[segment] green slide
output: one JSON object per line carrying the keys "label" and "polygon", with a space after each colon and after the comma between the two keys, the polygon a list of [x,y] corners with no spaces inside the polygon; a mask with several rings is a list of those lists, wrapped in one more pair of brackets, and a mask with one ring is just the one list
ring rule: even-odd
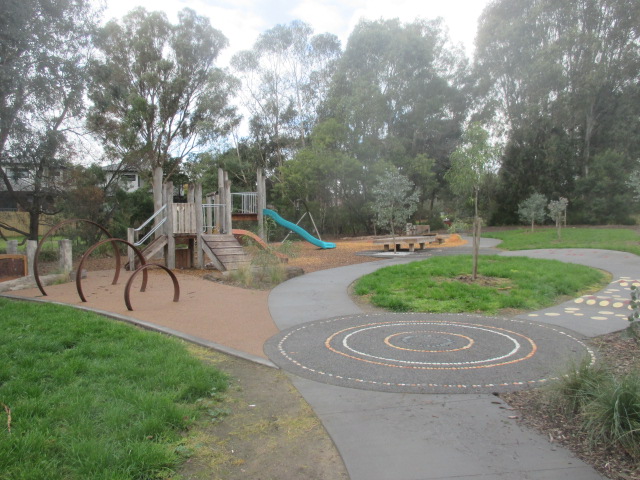
{"label": "green slide", "polygon": [[325,242],[314,237],[304,229],[295,224],[284,219],[274,211],[269,209],[263,209],[263,214],[270,217],[278,224],[294,232],[310,243],[324,249],[329,249],[336,248],[335,243]]}

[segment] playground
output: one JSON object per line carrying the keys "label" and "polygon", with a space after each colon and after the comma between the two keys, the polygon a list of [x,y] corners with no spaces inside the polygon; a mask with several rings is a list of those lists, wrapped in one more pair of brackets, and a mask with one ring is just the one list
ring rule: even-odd
{"label": "playground", "polygon": [[[82,280],[87,302],[82,302],[78,295],[75,282],[69,282],[46,286],[47,297],[43,297],[37,287],[7,292],[12,295],[61,303],[106,312],[117,318],[121,316],[135,319],[141,326],[150,325],[157,326],[174,335],[182,334],[221,346],[228,347],[232,353],[246,354],[251,358],[266,359],[263,349],[264,342],[277,333],[278,329],[271,318],[268,307],[269,291],[244,288],[203,280],[204,276],[212,274],[210,270],[174,270],[180,286],[181,295],[179,302],[172,302],[173,286],[170,278],[160,271],[149,271],[150,278],[145,293],[139,292],[141,278],[131,287],[131,301],[134,311],[129,311],[123,301],[123,286],[126,281],[127,272],[122,272],[123,278],[118,284],[112,285],[114,258],[92,260],[86,278]],[[374,249],[370,238],[350,240],[338,240],[336,249],[321,249],[308,242],[301,242],[299,254],[288,261],[288,265],[301,267],[307,273],[342,266],[374,261],[378,258],[356,253]],[[451,244],[456,245],[464,242],[455,237]]]}
{"label": "playground", "polygon": [[[291,290],[276,289],[271,292],[243,289],[205,281],[193,272],[187,273],[175,272],[180,282],[182,295],[179,303],[171,302],[170,295],[172,286],[169,278],[160,271],[151,271],[147,291],[143,293],[133,287],[132,292],[133,311],[127,311],[122,301],[122,285],[111,285],[112,271],[89,270],[83,286],[88,302],[83,304],[79,299],[72,283],[47,286],[47,300],[79,306],[88,306],[94,310],[105,312],[114,318],[128,317],[144,327],[155,326],[162,331],[191,340],[198,336],[198,343],[249,358],[260,363],[270,364],[262,350],[264,341],[286,331],[290,321],[310,320],[313,327],[332,327],[325,322],[313,322],[315,316],[322,318],[335,317],[334,309],[346,310],[346,298],[336,299],[331,292],[335,290],[346,291],[346,287],[350,282],[350,269],[357,267],[359,276],[362,266],[366,271],[377,267],[364,265],[380,257],[355,254],[366,250],[368,254],[376,254],[370,238],[347,241],[336,241],[336,248],[327,250],[305,245],[299,258],[291,260],[307,263],[307,268],[316,274],[301,277],[301,285],[317,276],[321,285],[333,285],[326,293],[331,299],[330,303],[325,300],[325,292],[313,285],[308,286],[309,291],[299,299],[299,293],[293,294]],[[259,386],[266,381],[272,384],[282,379],[282,374],[275,374],[273,369],[227,360],[221,360],[221,365],[230,365],[231,374],[236,367],[238,375],[246,375],[248,371],[253,371],[253,383],[258,389],[253,391],[256,396],[247,399],[253,406],[259,401],[267,403],[278,400],[281,395],[291,395],[291,391],[285,393],[286,385],[268,398],[258,396]],[[306,452],[326,469],[314,478],[332,479],[347,478],[336,453],[326,450]],[[478,342],[484,341],[459,320],[453,327],[463,330],[446,331],[445,319],[438,319],[442,337],[437,339],[438,345],[429,345],[430,349],[453,340],[471,337]],[[376,392],[366,392],[354,385],[345,399],[345,410],[348,404],[357,404],[360,398],[373,398],[375,404],[379,396]],[[386,335],[394,348],[406,350],[405,340],[407,324],[415,321],[411,319],[400,326],[405,329]],[[498,335],[504,338],[504,331],[520,329],[517,325],[489,325],[486,321],[482,335]],[[475,426],[469,425],[466,430],[471,429],[468,439],[484,438],[491,430],[485,432],[489,425],[479,426],[479,430],[474,430]],[[367,316],[355,315],[353,325],[361,330],[365,322],[372,323],[378,321]],[[43,299],[38,289],[17,291],[12,294],[39,299]],[[485,408],[484,399],[470,395],[469,406],[474,409]],[[449,412],[437,410],[437,414],[449,429],[454,419]],[[365,464],[357,462],[347,465],[350,472],[360,472],[351,478],[367,478],[358,469]],[[296,379],[295,386],[307,397],[311,384]],[[385,395],[402,395],[404,390],[395,388],[385,391],[386,387],[381,392],[380,399],[390,398]],[[294,306],[297,301],[303,301],[308,307],[303,316]],[[506,424],[499,435],[512,435],[514,431],[512,423]],[[402,408],[423,409],[424,405],[411,401]],[[536,357],[532,352],[523,352],[527,358],[518,364],[525,365],[532,363],[527,359]],[[611,267],[611,261],[617,257],[604,255],[600,261]],[[335,331],[330,328],[319,333],[321,338],[334,335]],[[621,269],[630,268],[624,255],[618,262]],[[313,409],[322,417],[323,409],[320,404],[312,404]],[[333,424],[329,421],[333,437],[341,422]],[[411,432],[408,425],[399,426],[405,435]],[[566,253],[579,260],[581,256],[579,251]],[[583,466],[576,469],[578,476],[587,473]],[[455,417],[469,415],[473,417],[472,412],[457,412]],[[290,350],[297,352],[302,351],[295,343]],[[415,344],[408,347],[425,349],[424,345]],[[532,337],[538,333],[533,331],[524,335]],[[531,449],[523,445],[521,453]],[[474,448],[471,442],[463,448]],[[259,472],[260,464],[252,466]],[[306,364],[307,369],[314,368],[312,364]],[[376,434],[370,438],[385,438]],[[242,407],[249,412],[253,407]],[[347,461],[352,461],[353,457],[346,456]],[[334,387],[330,385],[327,391],[331,392]],[[328,270],[339,266],[341,270]],[[357,383],[359,377],[351,375]],[[365,424],[374,420],[370,416]],[[356,457],[365,452],[355,452]],[[483,443],[494,441],[486,438]],[[561,464],[566,460],[555,459]],[[545,315],[557,315],[554,311]],[[504,409],[503,414],[508,415],[509,411]],[[538,444],[532,451],[542,447]],[[277,325],[272,318],[279,319]],[[319,354],[309,351],[311,356]],[[463,345],[457,350],[465,350]],[[313,298],[307,295],[312,291]],[[445,250],[441,244],[438,249]],[[516,444],[507,439],[507,443]],[[422,255],[418,251],[414,255]],[[388,379],[382,379],[386,384]],[[327,419],[326,413],[323,424]],[[327,464],[334,467],[327,468]]]}

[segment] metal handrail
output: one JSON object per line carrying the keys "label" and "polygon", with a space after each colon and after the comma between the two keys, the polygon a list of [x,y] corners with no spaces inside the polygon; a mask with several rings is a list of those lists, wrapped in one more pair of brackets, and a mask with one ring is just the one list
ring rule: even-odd
{"label": "metal handrail", "polygon": [[[150,217],[139,227],[133,230],[137,232],[141,230],[148,224],[157,216],[165,210],[166,210],[166,204],[165,204]],[[166,221],[166,216],[165,219]]]}
{"label": "metal handrail", "polygon": [[161,221],[140,240],[138,242],[134,242],[134,246],[140,246],[166,222],[167,218],[165,216]]}
{"label": "metal handrail", "polygon": [[[147,240],[168,220],[166,214],[163,219],[156,224],[144,237],[136,242],[132,242],[135,246],[139,246],[143,244]],[[137,228],[133,229],[136,234],[139,232],[158,216],[162,213],[166,211],[166,203],[150,217],[140,226]]]}

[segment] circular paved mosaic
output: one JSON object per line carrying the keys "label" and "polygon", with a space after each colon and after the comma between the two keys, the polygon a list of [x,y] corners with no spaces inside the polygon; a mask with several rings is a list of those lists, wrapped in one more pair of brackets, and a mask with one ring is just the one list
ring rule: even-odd
{"label": "circular paved mosaic", "polygon": [[265,344],[265,351],[272,361],[289,372],[317,381],[341,386],[382,391],[424,393],[500,392],[538,385],[554,378],[564,369],[570,360],[578,362],[586,356],[595,361],[594,353],[576,335],[553,326],[523,320],[497,318],[474,315],[430,314],[388,314],[350,316],[306,323],[279,333]]}

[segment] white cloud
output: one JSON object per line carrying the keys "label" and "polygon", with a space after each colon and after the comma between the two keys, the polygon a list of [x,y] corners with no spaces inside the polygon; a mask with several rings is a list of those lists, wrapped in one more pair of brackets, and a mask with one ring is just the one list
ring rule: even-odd
{"label": "white cloud", "polygon": [[278,24],[285,24],[297,19],[307,22],[314,28],[315,33],[335,33],[345,46],[349,34],[361,19],[399,18],[402,22],[410,22],[417,18],[432,19],[442,16],[453,41],[464,45],[469,56],[472,52],[478,17],[490,0],[283,0],[106,0],[107,7],[105,18],[120,18],[136,6],[141,6],[150,11],[165,11],[171,20],[175,21],[178,11],[188,6],[201,15],[209,17],[213,26],[223,32],[230,42],[230,47],[221,57],[221,64],[226,64],[234,52],[251,48],[255,40],[260,33]]}

